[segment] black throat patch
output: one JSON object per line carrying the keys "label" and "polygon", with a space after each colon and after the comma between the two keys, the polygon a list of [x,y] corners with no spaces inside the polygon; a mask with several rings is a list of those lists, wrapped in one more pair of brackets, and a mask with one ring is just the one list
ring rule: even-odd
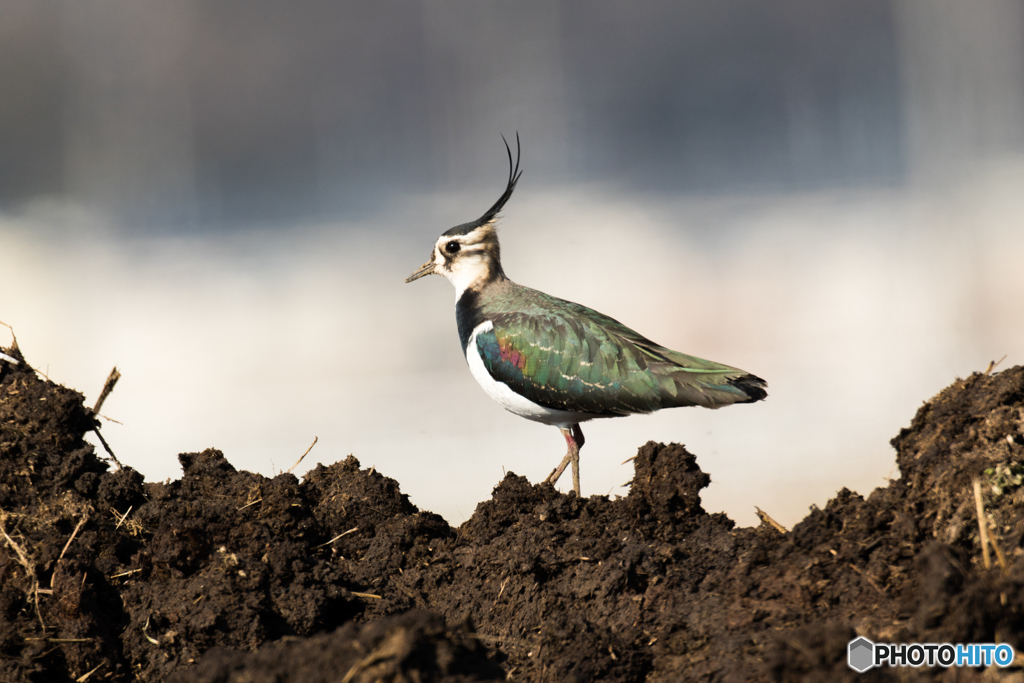
{"label": "black throat patch", "polygon": [[485,320],[483,313],[479,304],[479,291],[472,289],[466,289],[456,303],[456,318],[459,337],[464,355],[474,329]]}

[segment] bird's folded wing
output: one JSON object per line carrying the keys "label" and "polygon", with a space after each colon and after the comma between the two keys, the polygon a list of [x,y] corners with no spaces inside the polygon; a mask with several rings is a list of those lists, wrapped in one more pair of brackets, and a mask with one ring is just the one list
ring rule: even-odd
{"label": "bird's folded wing", "polygon": [[737,374],[737,369],[676,353],[657,345],[611,319],[551,314],[502,313],[491,317],[493,328],[476,336],[476,346],[485,367],[492,377],[535,403],[546,407],[601,416],[614,416],[648,412],[671,406],[700,405],[711,407],[736,402],[741,397],[723,400],[714,396],[724,389],[730,395],[726,376]]}

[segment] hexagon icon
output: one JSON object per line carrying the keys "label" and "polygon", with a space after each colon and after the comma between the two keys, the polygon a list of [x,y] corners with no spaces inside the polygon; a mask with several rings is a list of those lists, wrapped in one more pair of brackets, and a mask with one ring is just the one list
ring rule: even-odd
{"label": "hexagon icon", "polygon": [[859,637],[849,642],[848,647],[848,665],[858,673],[862,673],[873,667],[873,657],[874,643],[863,637]]}

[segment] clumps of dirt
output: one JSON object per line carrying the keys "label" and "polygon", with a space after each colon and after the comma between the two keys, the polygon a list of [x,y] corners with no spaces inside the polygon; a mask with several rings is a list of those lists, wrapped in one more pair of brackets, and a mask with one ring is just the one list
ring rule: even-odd
{"label": "clumps of dirt", "polygon": [[[131,468],[111,469],[82,437],[97,424],[79,394],[37,377],[16,349],[4,352],[23,362],[0,365],[0,680],[227,681],[393,681],[548,680],[567,681],[790,680],[858,678],[846,663],[846,644],[858,634],[880,642],[1005,642],[1024,647],[1024,367],[958,381],[922,407],[910,427],[893,440],[902,477],[864,497],[845,490],[784,534],[769,526],[738,528],[725,515],[705,513],[698,495],[710,480],[684,446],[647,443],[638,451],[629,496],[576,498],[510,473],[459,529],[412,505],[394,480],[361,468],[354,458],[312,470],[301,481],[287,473],[271,478],[234,469],[216,449],[181,455],[182,479],[150,484]],[[979,481],[991,552],[985,568],[973,482]],[[877,677],[939,679],[943,668],[871,671]],[[980,670],[963,669],[961,680],[981,679]]]}
{"label": "clumps of dirt", "polygon": [[379,681],[412,681],[443,680],[453,683],[505,679],[501,667],[489,661],[476,636],[463,629],[450,629],[438,615],[420,609],[413,609],[395,616],[376,619],[366,623],[350,622],[335,631],[306,638],[285,638],[251,653],[219,648],[211,650],[199,663],[172,676],[170,683],[278,683],[282,681],[301,681],[305,683],[375,683]]}
{"label": "clumps of dirt", "polygon": [[[315,469],[301,485],[290,473],[269,478],[235,470],[216,449],[180,455],[183,477],[171,483],[147,483],[131,468],[111,471],[82,437],[97,424],[77,393],[37,377],[16,350],[8,351],[21,364],[0,364],[0,532],[0,681],[73,680],[95,669],[98,678],[162,681],[216,646],[247,651],[287,636],[306,636],[326,632],[373,613],[380,597],[372,594],[379,572],[394,572],[404,560],[414,561],[431,539],[451,536],[451,529],[439,516],[417,512],[393,481],[361,469],[354,459]],[[437,645],[435,630],[421,627],[412,651],[420,640]],[[345,558],[369,557],[366,567]]]}

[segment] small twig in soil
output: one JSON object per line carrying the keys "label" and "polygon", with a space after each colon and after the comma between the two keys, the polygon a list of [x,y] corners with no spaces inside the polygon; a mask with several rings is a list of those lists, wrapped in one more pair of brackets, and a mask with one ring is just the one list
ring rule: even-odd
{"label": "small twig in soil", "polygon": [[315,445],[319,439],[315,435],[314,440],[311,444],[299,459],[286,472],[290,473],[298,466]]}
{"label": "small twig in soil", "polygon": [[[18,349],[18,343],[12,326],[0,321],[0,325],[8,328],[11,334],[12,338],[12,344],[10,348],[13,351]],[[13,361],[16,363],[18,361]]]}
{"label": "small twig in soil", "polygon": [[[122,375],[115,366],[107,377],[101,393],[92,409],[93,414],[99,415],[100,409],[107,398]],[[119,469],[124,469],[122,464],[119,461],[101,434],[98,421],[93,430],[107,453],[108,453]],[[110,418],[105,418],[111,421]]]}
{"label": "small twig in soil", "polygon": [[7,533],[1,524],[0,527],[0,533],[2,533],[7,542],[15,551],[18,556],[20,564],[25,568],[27,572],[32,573],[32,566],[23,550],[21,548]]}
{"label": "small twig in soil", "polygon": [[134,506],[129,506],[128,510],[124,513],[119,512],[114,508],[109,508],[110,513],[116,522],[115,530],[124,525],[127,532],[133,536],[137,536],[147,531],[137,521],[128,519]]}
{"label": "small twig in soil", "polygon": [[262,502],[263,498],[261,497],[244,505],[237,509],[237,511],[240,511],[246,508],[256,504]]}
{"label": "small twig in soil", "polygon": [[[1009,570],[1005,556],[996,538],[991,533],[988,519],[984,512],[984,507],[983,500],[980,488],[980,480],[974,480],[974,489],[976,506],[978,507],[979,527],[983,539],[983,543],[987,543],[996,554],[996,560],[1002,572],[1006,575]],[[990,563],[986,546],[983,556],[985,563],[985,567],[989,569]]]}
{"label": "small twig in soil", "polygon": [[36,614],[44,633],[47,629],[47,627],[41,613],[41,609],[39,603],[39,595],[38,580],[33,577],[33,581],[36,587],[34,592],[33,601],[34,601]]}
{"label": "small twig in soil", "polygon": [[983,564],[986,569],[990,569],[991,565],[989,547],[989,538],[981,490],[980,480],[976,477],[973,482],[973,491],[976,504],[978,523],[983,555]]}
{"label": "small twig in soil", "polygon": [[787,533],[787,529],[776,521],[769,515],[758,507],[755,505],[755,510],[757,515],[763,523],[767,523],[781,533]]}
{"label": "small twig in soil", "polygon": [[507,585],[511,578],[512,577],[507,577],[502,583],[498,594],[495,599],[494,603],[495,605],[503,593]]}
{"label": "small twig in soil", "polygon": [[150,621],[150,617],[147,617],[147,620],[143,627],[142,633],[145,638],[151,643],[158,646],[160,645],[159,640],[150,637],[147,633]]}
{"label": "small twig in soil", "polygon": [[92,410],[93,412],[98,414],[103,404],[122,375],[114,366],[107,378],[99,396]]}
{"label": "small twig in soil", "polygon": [[[56,575],[56,566],[63,558],[71,544],[77,535],[82,526],[85,524],[88,519],[88,515],[84,515],[76,526],[68,540],[63,548],[61,553],[54,567],[54,571],[51,575],[50,590],[53,591],[53,582]],[[83,573],[83,581],[85,577]]]}
{"label": "small twig in soil", "polygon": [[326,546],[351,533],[358,531],[359,527],[355,527],[340,534],[326,542],[322,544],[313,547],[310,549],[318,549]]}
{"label": "small twig in soil", "polygon": [[998,543],[994,537],[990,535],[989,541],[996,554],[997,563],[998,563],[1004,575],[1009,573],[1009,569],[1005,557]]}
{"label": "small twig in soil", "polygon": [[989,365],[984,373],[987,377],[995,368],[997,366],[1002,363],[1002,361],[1006,359],[1007,356],[1004,353],[1004,356],[998,360],[994,361],[990,361]]}
{"label": "small twig in soil", "polygon": [[120,518],[116,526],[115,527],[115,531],[123,524],[125,520],[133,508],[131,505],[126,511]]}
{"label": "small twig in soil", "polygon": [[124,469],[122,464],[119,461],[103,437],[99,429],[94,427],[93,432],[98,438],[106,451],[117,465],[119,469]]}
{"label": "small twig in soil", "polygon": [[143,568],[137,568],[113,575],[108,578],[117,578],[130,575],[134,573],[141,572]]}
{"label": "small twig in soil", "polygon": [[10,547],[14,549],[18,557],[18,561],[23,567],[32,584],[32,595],[36,613],[43,630],[45,632],[47,627],[43,619],[39,605],[39,595],[40,591],[38,579],[35,572],[35,568],[25,552],[7,533],[2,524],[0,524],[0,532],[6,540]]}
{"label": "small twig in soil", "polygon": [[357,592],[351,592],[351,595],[366,599],[383,599],[382,596],[373,594]]}
{"label": "small twig in soil", "polygon": [[76,526],[58,558],[58,562],[63,558],[74,539],[81,528],[88,519],[88,515],[85,515],[79,522]]}
{"label": "small twig in soil", "polygon": [[97,671],[104,666],[105,662],[100,664],[92,670],[81,676],[76,679],[76,683],[85,683],[91,675]]}

